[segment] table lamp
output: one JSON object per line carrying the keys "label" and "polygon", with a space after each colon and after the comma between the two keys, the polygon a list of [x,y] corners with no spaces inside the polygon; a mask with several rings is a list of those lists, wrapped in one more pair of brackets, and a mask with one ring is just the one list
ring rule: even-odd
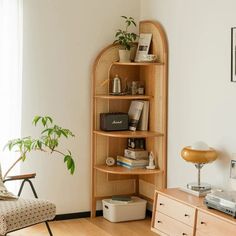
{"label": "table lamp", "polygon": [[198,192],[199,193],[209,192],[211,188],[210,184],[202,183],[201,182],[201,168],[206,164],[214,161],[217,157],[217,153],[214,149],[209,147],[206,143],[199,141],[200,142],[196,142],[191,146],[184,147],[181,152],[181,156],[185,161],[190,162],[194,164],[198,171],[198,181],[195,183],[191,183],[187,184],[187,189]]}

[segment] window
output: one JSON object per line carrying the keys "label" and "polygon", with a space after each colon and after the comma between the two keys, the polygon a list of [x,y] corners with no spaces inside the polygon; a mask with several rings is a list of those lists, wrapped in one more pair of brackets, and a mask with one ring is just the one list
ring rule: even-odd
{"label": "window", "polygon": [[[7,141],[13,138],[20,137],[21,131],[21,103],[22,69],[22,19],[23,19],[22,15],[23,11],[22,0],[0,0],[0,160],[3,172],[11,165],[16,157],[16,153],[10,153],[2,150]],[[15,174],[20,173],[16,169],[10,174]]]}

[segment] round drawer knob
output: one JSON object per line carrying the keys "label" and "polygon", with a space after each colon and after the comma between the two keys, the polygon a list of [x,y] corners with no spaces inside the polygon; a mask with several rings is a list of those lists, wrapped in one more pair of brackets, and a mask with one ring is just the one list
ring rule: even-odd
{"label": "round drawer knob", "polygon": [[162,222],[158,220],[157,223],[162,223]]}

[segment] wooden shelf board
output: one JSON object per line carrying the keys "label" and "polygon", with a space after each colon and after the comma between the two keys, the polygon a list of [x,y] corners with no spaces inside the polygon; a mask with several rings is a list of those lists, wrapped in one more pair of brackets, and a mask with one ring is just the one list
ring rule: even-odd
{"label": "wooden shelf board", "polygon": [[149,131],[110,131],[108,132],[99,130],[95,130],[94,133],[94,134],[101,135],[109,137],[126,138],[139,138],[158,137],[163,136],[163,134],[159,132]]}
{"label": "wooden shelf board", "polygon": [[152,65],[157,66],[161,66],[165,64],[162,62],[114,62],[111,64],[115,65],[119,65],[130,66],[148,66]]}
{"label": "wooden shelf board", "polygon": [[136,99],[136,100],[138,99],[149,100],[153,98],[153,96],[143,95],[124,95],[120,96],[110,95],[96,95],[93,97],[100,99],[118,100],[131,100]]}
{"label": "wooden shelf board", "polygon": [[112,174],[127,175],[135,175],[152,174],[157,174],[162,172],[158,169],[151,170],[145,169],[141,169],[135,168],[137,169],[131,169],[124,167],[120,166],[116,166],[110,167],[103,165],[98,165],[93,167],[99,171]]}

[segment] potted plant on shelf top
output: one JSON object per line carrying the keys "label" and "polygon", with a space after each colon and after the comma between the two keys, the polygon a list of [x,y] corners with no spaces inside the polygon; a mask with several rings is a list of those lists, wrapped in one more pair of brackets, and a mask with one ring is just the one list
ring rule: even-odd
{"label": "potted plant on shelf top", "polygon": [[129,27],[133,25],[134,26],[136,27],[136,24],[133,18],[131,17],[121,16],[125,21],[125,28],[124,30],[120,29],[118,29],[115,35],[116,41],[115,39],[114,43],[118,43],[120,45],[119,54],[120,62],[130,62],[130,51],[133,46],[134,46],[134,42],[135,42],[138,36],[136,33],[130,32],[129,31]]}

